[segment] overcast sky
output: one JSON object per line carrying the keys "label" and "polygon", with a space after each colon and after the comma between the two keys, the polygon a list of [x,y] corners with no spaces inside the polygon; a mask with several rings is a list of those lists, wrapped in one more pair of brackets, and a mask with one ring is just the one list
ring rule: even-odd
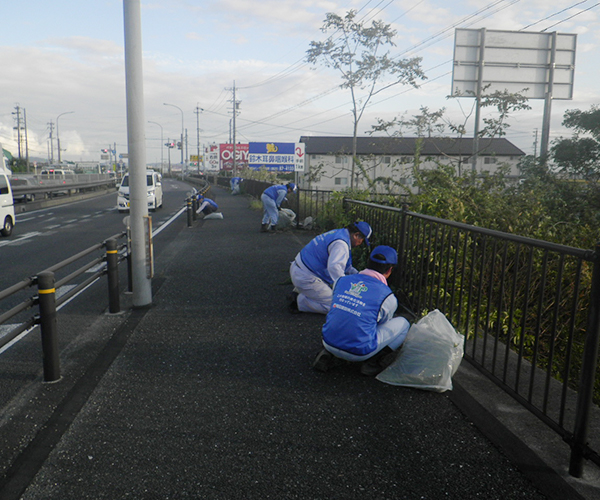
{"label": "overcast sky", "polygon": [[[352,135],[351,101],[348,91],[339,89],[340,74],[321,66],[314,68],[304,62],[310,42],[325,39],[320,29],[328,11],[343,16],[350,8],[358,11],[358,19],[385,21],[397,31],[392,57],[421,57],[427,80],[417,89],[396,86],[377,96],[361,121],[359,135],[364,135],[379,118],[390,120],[395,116],[413,117],[422,105],[433,111],[445,107],[447,120],[461,124],[472,112],[473,99],[446,99],[451,92],[455,28],[541,31],[578,34],[573,100],[553,100],[551,138],[571,133],[560,126],[565,109],[587,109],[600,102],[599,8],[598,2],[569,0],[457,0],[372,0],[341,2],[330,0],[141,0],[145,117],[146,129],[148,163],[161,160],[161,141],[179,138],[183,116],[190,154],[196,154],[198,134],[202,144],[229,141],[233,83],[240,103],[235,136],[239,142],[297,142],[302,135]],[[13,155],[17,156],[16,112],[26,119],[29,157],[49,158],[51,127],[55,138],[58,118],[62,160],[100,160],[100,149],[115,145],[118,153],[127,153],[123,2],[116,0],[27,0],[12,6],[0,29],[0,59],[2,90],[0,97],[0,141]],[[540,139],[544,100],[530,100],[533,110],[513,116],[507,138],[528,154],[533,154],[536,130]],[[472,134],[473,118],[466,122]],[[57,160],[56,140],[52,152]]]}

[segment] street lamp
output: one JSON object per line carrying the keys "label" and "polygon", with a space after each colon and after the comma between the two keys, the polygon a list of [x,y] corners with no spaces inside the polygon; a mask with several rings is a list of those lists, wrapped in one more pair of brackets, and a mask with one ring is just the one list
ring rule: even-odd
{"label": "street lamp", "polygon": [[184,115],[182,109],[175,105],[166,103],[163,103],[164,105],[176,107],[181,113],[182,120],[181,135],[181,157],[182,173],[183,175],[184,161],[184,145],[183,141],[184,133]]}
{"label": "street lamp", "polygon": [[61,150],[60,146],[59,129],[59,118],[64,115],[74,113],[74,111],[69,111],[71,112],[65,112],[58,115],[56,121],[56,133],[57,137],[58,155],[58,162],[60,165],[61,161]]}
{"label": "street lamp", "polygon": [[148,121],[148,123],[150,123],[158,125],[161,129],[160,150],[161,148],[161,173],[163,173],[164,165],[164,161],[163,142],[163,128],[161,124],[157,122],[152,121]]}

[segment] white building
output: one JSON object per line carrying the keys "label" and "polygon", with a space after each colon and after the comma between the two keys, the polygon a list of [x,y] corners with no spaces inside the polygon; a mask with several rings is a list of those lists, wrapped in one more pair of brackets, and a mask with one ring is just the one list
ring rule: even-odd
{"label": "white building", "polygon": [[[389,188],[395,193],[413,189],[415,166],[419,169],[435,169],[441,164],[453,166],[459,175],[472,170],[473,138],[434,138],[358,137],[357,142],[357,155],[364,171],[359,166],[355,166],[355,188],[364,189],[368,187],[369,180],[380,179],[374,185],[377,192],[386,192]],[[298,183],[301,188],[327,190],[342,190],[350,187],[352,164],[352,137],[325,137],[302,136],[299,141],[305,143],[306,162],[304,174],[299,175]],[[508,166],[510,176],[518,177],[517,163],[526,154],[506,139],[486,139],[479,139],[479,144],[476,171],[480,173],[485,171],[493,172],[501,166]]]}

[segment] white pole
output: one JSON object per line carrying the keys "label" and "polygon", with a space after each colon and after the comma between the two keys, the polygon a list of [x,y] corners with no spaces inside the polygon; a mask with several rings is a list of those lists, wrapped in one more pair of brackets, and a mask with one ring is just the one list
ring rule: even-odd
{"label": "white pole", "polygon": [[146,241],[146,232],[145,219],[148,215],[147,198],[145,140],[144,129],[145,123],[144,114],[141,27],[141,13],[140,0],[123,0],[124,14],[127,116],[127,124],[130,188],[130,217],[132,265],[133,307],[149,306],[152,302],[151,279],[147,270],[147,245],[152,243]]}

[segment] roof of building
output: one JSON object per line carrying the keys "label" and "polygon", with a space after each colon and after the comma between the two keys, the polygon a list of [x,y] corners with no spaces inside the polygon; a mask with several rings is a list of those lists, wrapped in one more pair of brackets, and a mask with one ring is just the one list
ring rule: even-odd
{"label": "roof of building", "polygon": [[[462,138],[440,137],[428,138],[406,137],[357,137],[357,155],[414,155],[416,148],[417,140],[423,140],[421,155],[426,156],[436,156],[442,154],[454,156],[470,156],[473,151],[473,138]],[[306,144],[306,154],[341,155],[352,154],[352,137],[306,136],[302,136],[299,141]],[[505,138],[481,138],[479,142],[479,156],[522,156],[526,154]]]}

